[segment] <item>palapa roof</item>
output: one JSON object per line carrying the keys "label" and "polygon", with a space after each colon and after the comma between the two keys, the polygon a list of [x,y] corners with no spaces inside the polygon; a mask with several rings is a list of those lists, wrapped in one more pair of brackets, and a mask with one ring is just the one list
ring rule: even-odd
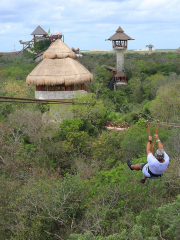
{"label": "palapa roof", "polygon": [[66,58],[64,59],[45,59],[35,67],[35,68],[27,77],[26,82],[27,84],[44,85],[50,86],[64,84],[67,86],[73,84],[81,83],[90,82],[94,79],[92,75],[82,64],[75,60],[71,58]]}
{"label": "palapa roof", "polygon": [[33,35],[47,35],[49,34],[45,31],[39,26],[30,34]]}
{"label": "palapa roof", "polygon": [[124,33],[123,29],[120,27],[115,31],[117,32],[108,39],[108,40],[115,41],[120,40],[124,41],[125,40],[135,40],[131,38],[131,37]]}
{"label": "palapa roof", "polygon": [[43,56],[44,60],[45,58],[48,59],[53,59],[57,58],[60,59],[69,57],[72,58],[76,58],[76,55],[62,40],[58,39],[53,43],[52,43],[48,49],[44,52]]}

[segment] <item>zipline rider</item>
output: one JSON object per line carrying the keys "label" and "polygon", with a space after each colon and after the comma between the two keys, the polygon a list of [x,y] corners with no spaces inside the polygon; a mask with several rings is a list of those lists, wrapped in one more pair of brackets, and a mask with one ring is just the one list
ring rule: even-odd
{"label": "zipline rider", "polygon": [[140,170],[143,172],[144,176],[140,181],[141,183],[145,183],[146,178],[148,178],[155,179],[161,177],[163,173],[166,169],[168,165],[170,160],[169,157],[164,150],[163,144],[161,142],[157,134],[155,134],[155,138],[157,143],[158,143],[158,149],[155,154],[155,157],[152,153],[151,150],[152,136],[149,136],[149,140],[148,141],[146,150],[147,154],[147,163],[142,163],[134,165],[133,165],[128,159],[127,164],[131,170],[135,170],[139,171]]}

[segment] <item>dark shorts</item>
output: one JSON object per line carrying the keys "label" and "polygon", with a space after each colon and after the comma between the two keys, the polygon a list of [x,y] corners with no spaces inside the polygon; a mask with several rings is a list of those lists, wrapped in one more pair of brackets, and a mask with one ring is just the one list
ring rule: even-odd
{"label": "dark shorts", "polygon": [[147,163],[142,163],[140,167],[140,168],[142,172],[143,167],[148,163],[146,162]]}

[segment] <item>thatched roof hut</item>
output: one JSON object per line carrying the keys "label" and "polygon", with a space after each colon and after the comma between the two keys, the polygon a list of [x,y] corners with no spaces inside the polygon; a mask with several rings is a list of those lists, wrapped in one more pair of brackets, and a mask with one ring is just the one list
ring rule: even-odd
{"label": "thatched roof hut", "polygon": [[68,57],[69,58],[59,59],[45,59],[40,63],[36,66],[36,67],[28,76],[26,80],[27,85],[28,84],[43,85],[52,86],[64,84],[67,86],[73,84],[90,82],[94,79],[93,78],[92,74],[81,64],[77,61],[73,59]]}
{"label": "thatched roof hut", "polygon": [[59,39],[58,39],[53,43],[52,43],[48,49],[44,52],[43,56],[44,60],[45,58],[48,59],[57,59],[55,58],[60,59],[70,57],[70,58],[74,58],[74,59],[76,58],[76,54],[62,41]]}
{"label": "thatched roof hut", "polygon": [[76,93],[81,94],[86,94],[89,88],[85,84],[86,82],[90,82],[93,80],[93,76],[82,64],[75,60],[76,54],[63,42],[58,38],[54,43],[52,43],[48,49],[44,52],[43,57],[44,58],[26,78],[26,82],[29,86],[29,84],[36,84],[35,98],[42,99],[66,99],[75,97]]}

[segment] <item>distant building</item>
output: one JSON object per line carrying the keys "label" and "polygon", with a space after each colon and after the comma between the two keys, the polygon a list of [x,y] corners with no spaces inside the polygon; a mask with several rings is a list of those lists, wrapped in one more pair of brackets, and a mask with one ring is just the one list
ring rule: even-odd
{"label": "distant building", "polygon": [[38,42],[46,39],[50,39],[51,41],[52,42],[53,42],[58,39],[63,39],[64,42],[64,36],[60,31],[56,31],[52,34],[51,35],[46,32],[42,27],[39,26],[30,34],[33,35],[33,39],[29,41],[25,41],[19,40],[20,44],[23,44],[23,49],[21,50],[24,50],[29,47],[30,47],[35,43],[33,42]]}
{"label": "distant building", "polygon": [[149,48],[149,55],[151,55],[153,50],[153,47],[155,47],[151,44],[145,46]]}
{"label": "distant building", "polygon": [[48,33],[43,29],[39,26],[30,34],[33,35],[33,41],[36,42],[43,40],[44,40],[48,37]]}
{"label": "distant building", "polygon": [[115,52],[116,52],[117,60],[117,69],[115,73],[114,82],[114,86],[123,84],[127,84],[127,79],[126,74],[124,70],[124,52],[127,50],[128,46],[128,40],[134,40],[126,34],[124,32],[122,28],[120,26],[116,31],[116,33],[106,40],[108,40],[112,41],[112,47]]}
{"label": "distant building", "polygon": [[177,53],[180,54],[180,46],[177,50]]}

